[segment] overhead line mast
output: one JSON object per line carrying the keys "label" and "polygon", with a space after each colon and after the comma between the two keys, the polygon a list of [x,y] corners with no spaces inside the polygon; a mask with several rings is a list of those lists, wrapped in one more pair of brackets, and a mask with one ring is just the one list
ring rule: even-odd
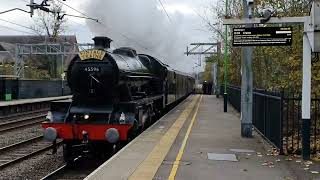
{"label": "overhead line mast", "polygon": [[[228,75],[228,41],[228,27],[229,26],[225,25],[224,43],[224,112],[227,112],[227,103],[228,95],[227,91]],[[225,7],[225,15],[227,18],[228,14],[228,0],[226,0]]]}

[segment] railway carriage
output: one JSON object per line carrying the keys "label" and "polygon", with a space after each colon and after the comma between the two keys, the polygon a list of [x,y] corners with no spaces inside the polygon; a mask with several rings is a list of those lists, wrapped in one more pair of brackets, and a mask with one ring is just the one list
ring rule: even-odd
{"label": "railway carriage", "polygon": [[68,67],[67,76],[69,86],[73,94],[72,100],[68,100],[52,102],[50,110],[47,117],[48,121],[44,122],[42,125],[45,130],[44,137],[49,141],[55,142],[58,138],[63,140],[63,145],[64,157],[66,161],[70,161],[81,154],[89,152],[104,154],[109,151],[115,145],[119,146],[127,142],[133,138],[147,126],[159,114],[167,107],[192,93],[194,84],[194,78],[186,74],[174,70],[169,67],[156,58],[145,54],[139,54],[132,48],[125,47],[110,51],[110,47],[111,39],[104,37],[94,37],[95,48],[90,50],[82,51],[73,59]]}

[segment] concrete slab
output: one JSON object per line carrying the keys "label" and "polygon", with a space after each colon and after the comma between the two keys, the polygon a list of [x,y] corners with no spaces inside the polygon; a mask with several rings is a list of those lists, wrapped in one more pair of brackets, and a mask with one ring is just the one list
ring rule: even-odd
{"label": "concrete slab", "polygon": [[223,154],[211,153],[207,153],[208,158],[209,160],[220,161],[226,161],[237,162],[238,160],[235,154]]}

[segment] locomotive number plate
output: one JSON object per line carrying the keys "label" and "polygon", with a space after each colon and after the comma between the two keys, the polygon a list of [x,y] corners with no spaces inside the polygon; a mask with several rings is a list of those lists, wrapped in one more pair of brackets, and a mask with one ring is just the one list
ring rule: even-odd
{"label": "locomotive number plate", "polygon": [[100,68],[99,67],[95,67],[89,66],[87,67],[86,68],[85,66],[84,71],[89,72],[100,72]]}
{"label": "locomotive number plate", "polygon": [[79,52],[79,56],[81,60],[94,59],[103,60],[104,56],[105,56],[106,52],[101,50],[87,50]]}

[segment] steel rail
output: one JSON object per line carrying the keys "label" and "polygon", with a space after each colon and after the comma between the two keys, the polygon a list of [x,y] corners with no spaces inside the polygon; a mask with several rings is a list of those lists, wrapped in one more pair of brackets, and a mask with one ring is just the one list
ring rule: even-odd
{"label": "steel rail", "polygon": [[0,153],[7,151],[8,151],[17,147],[23,145],[39,140],[41,140],[43,137],[43,135],[39,135],[41,136],[37,136],[23,141],[16,143],[0,148]]}
{"label": "steel rail", "polygon": [[[32,152],[23,156],[12,160],[0,165],[0,169],[2,169],[9,166],[17,163],[24,160],[37,155],[50,149],[54,146],[53,145],[50,145],[46,146],[38,150]],[[63,142],[61,141],[56,143],[58,144],[56,145],[59,145]]]}
{"label": "steel rail", "polygon": [[67,168],[67,164],[63,164],[63,165],[54,171],[48,174],[44,177],[39,180],[46,180],[51,179],[58,174],[64,172]]}
{"label": "steel rail", "polygon": [[0,121],[2,121],[4,119],[19,119],[19,117],[33,115],[33,114],[46,113],[51,109],[48,108],[44,108],[42,109],[31,111],[24,112],[11,114],[3,116],[0,116]]}
{"label": "steel rail", "polygon": [[[66,171],[67,173],[68,167],[71,167],[66,163],[64,164],[57,169],[52,172],[48,174],[44,177],[39,180],[43,180],[56,179],[58,179],[53,177],[58,176],[60,175],[58,174],[65,174]],[[78,161],[83,157],[81,156],[79,156],[73,160],[73,164],[74,163]]]}
{"label": "steel rail", "polygon": [[38,124],[44,121],[45,119],[43,118],[47,115],[37,115],[39,116],[31,117],[30,117],[14,121],[10,121],[5,123],[1,123],[0,126],[0,133],[3,132],[12,130],[24,127],[33,125]]}

